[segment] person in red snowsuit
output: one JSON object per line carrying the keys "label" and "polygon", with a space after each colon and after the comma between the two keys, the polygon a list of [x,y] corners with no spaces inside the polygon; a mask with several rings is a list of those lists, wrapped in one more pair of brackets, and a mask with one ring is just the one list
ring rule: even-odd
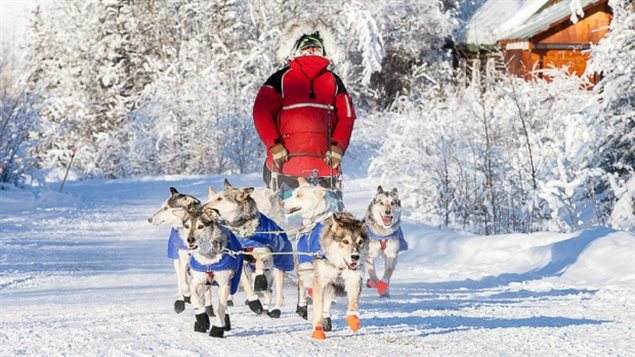
{"label": "person in red snowsuit", "polygon": [[[326,55],[323,41],[318,32],[301,36],[296,42],[294,48],[295,57],[291,59],[288,66],[270,76],[258,92],[253,109],[253,116],[255,127],[267,151],[267,156],[263,170],[263,179],[270,188],[277,189],[284,183],[292,189],[298,186],[297,177],[308,177],[325,187],[333,188],[339,179],[342,159],[349,143],[354,123],[356,117],[352,101],[341,79],[327,68],[330,62]],[[273,187],[271,180],[272,172],[276,173],[278,187]]]}

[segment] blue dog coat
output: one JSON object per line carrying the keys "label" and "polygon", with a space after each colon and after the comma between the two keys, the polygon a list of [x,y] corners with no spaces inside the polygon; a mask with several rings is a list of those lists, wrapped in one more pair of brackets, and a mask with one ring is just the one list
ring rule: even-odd
{"label": "blue dog coat", "polygon": [[404,237],[401,227],[397,230],[390,234],[385,236],[378,235],[373,232],[367,224],[367,231],[370,239],[379,240],[398,239],[400,244],[399,252],[408,250],[409,248],[408,244]]}
{"label": "blue dog coat", "polygon": [[172,227],[168,241],[167,250],[167,257],[173,259],[179,259],[178,250],[188,250],[185,244],[179,235],[178,230]]}
{"label": "blue dog coat", "polygon": [[[310,232],[306,232],[301,235],[298,241],[297,246],[297,251],[301,253],[316,253],[321,250],[320,241],[320,237],[322,230],[324,226],[322,223],[318,223]],[[298,255],[298,259],[300,264],[307,263],[312,264],[315,257],[308,255]]]}
{"label": "blue dog coat", "polygon": [[219,228],[225,230],[228,237],[227,249],[233,252],[238,252],[235,255],[224,253],[221,260],[216,263],[208,265],[204,265],[199,262],[192,255],[190,258],[190,269],[200,272],[213,272],[225,270],[234,270],[234,275],[231,281],[230,294],[235,294],[238,288],[242,272],[243,262],[243,255],[239,253],[243,250],[241,244],[233,233],[224,227]]}
{"label": "blue dog coat", "polygon": [[[253,235],[246,237],[238,236],[243,248],[255,248],[266,247],[275,253],[288,253],[290,254],[273,255],[273,266],[284,271],[290,271],[294,269],[292,250],[292,245],[287,236],[275,222],[261,213],[259,215],[259,224]],[[277,232],[275,233],[267,233],[269,232]]]}

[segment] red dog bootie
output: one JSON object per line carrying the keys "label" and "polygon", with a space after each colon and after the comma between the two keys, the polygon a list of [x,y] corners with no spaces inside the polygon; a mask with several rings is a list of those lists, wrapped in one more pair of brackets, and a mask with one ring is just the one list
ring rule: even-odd
{"label": "red dog bootie", "polygon": [[367,280],[366,284],[368,288],[375,288],[377,287],[376,283],[374,283],[371,279],[367,279]]}
{"label": "red dog bootie", "polygon": [[385,280],[379,280],[377,284],[377,290],[380,296],[388,296],[389,282],[383,281]]}
{"label": "red dog bootie", "polygon": [[311,337],[315,339],[321,340],[325,340],[326,338],[326,336],[321,325],[317,325],[314,330]]}

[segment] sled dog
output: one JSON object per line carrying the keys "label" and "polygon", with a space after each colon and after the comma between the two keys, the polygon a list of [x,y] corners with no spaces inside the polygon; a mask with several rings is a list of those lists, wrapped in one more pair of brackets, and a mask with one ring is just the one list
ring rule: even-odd
{"label": "sled dog", "polygon": [[[174,213],[182,219],[181,236],[185,237],[188,249],[191,253],[190,262],[190,268],[192,276],[192,290],[191,301],[195,311],[195,319],[194,330],[198,332],[206,332],[209,328],[209,335],[213,337],[224,337],[224,331],[228,331],[232,328],[229,316],[226,310],[228,296],[237,290],[242,269],[242,255],[233,253],[241,250],[240,244],[234,235],[228,230],[217,223],[218,215],[212,208],[203,208],[203,211],[191,211],[181,210]],[[216,310],[216,316],[214,324],[210,327],[210,320],[201,298],[207,285],[213,283],[217,284],[219,292],[218,303]]]}
{"label": "sled dog", "polygon": [[[297,252],[297,257],[294,262],[296,266],[295,268],[298,274],[298,299],[296,311],[303,319],[308,319],[308,311],[307,306],[308,302],[307,295],[312,295],[313,273],[313,257],[309,248],[315,244],[319,245],[319,238],[323,225],[323,221],[332,215],[334,211],[333,207],[329,204],[327,194],[327,189],[321,186],[310,185],[302,176],[298,180],[299,186],[291,192],[291,196],[286,199],[281,203],[287,215],[299,214],[302,218],[302,229],[298,234],[296,238],[297,242],[296,248]],[[330,317],[327,317],[325,324],[328,331],[330,323]]]}
{"label": "sled dog", "polygon": [[[401,206],[396,187],[389,192],[378,186],[376,193],[365,214],[365,219],[366,225],[370,239],[367,263],[367,269],[369,276],[367,282],[367,286],[371,288],[376,288],[380,296],[385,297],[389,296],[389,287],[390,279],[395,269],[399,252],[409,249],[404,237],[400,224]],[[384,262],[384,270],[383,277],[379,280],[376,273],[374,263],[376,257],[381,257]]]}
{"label": "sled dog", "polygon": [[[209,193],[209,201],[203,207],[212,208],[218,211],[221,218],[226,225],[238,238],[245,252],[245,256],[241,284],[246,294],[248,307],[257,314],[267,313],[272,318],[280,317],[282,306],[284,302],[283,287],[285,272],[293,270],[293,256],[292,246],[286,235],[278,225],[257,209],[256,203],[251,196],[254,190],[252,187],[244,188],[233,187],[228,180],[224,180],[224,190],[217,192],[210,186]],[[272,288],[275,283],[275,305],[271,306],[273,296]],[[259,298],[260,293],[264,298],[264,307]]]}
{"label": "sled dog", "polygon": [[367,258],[369,240],[364,222],[345,212],[337,212],[325,221],[319,241],[320,250],[314,260],[313,299],[313,329],[312,338],[321,339],[326,339],[324,321],[325,316],[330,318],[330,308],[335,292],[335,287],[343,284],[348,300],[346,319],[347,323],[352,331],[356,332],[360,327],[359,308],[359,300],[361,292],[362,280],[364,276],[363,265]]}
{"label": "sled dog", "polygon": [[[170,187],[170,197],[164,201],[158,211],[149,218],[148,222],[154,225],[170,224],[173,227],[170,234],[168,242],[168,258],[173,259],[173,264],[177,279],[178,297],[174,304],[174,309],[176,313],[182,313],[185,309],[185,302],[190,303],[190,281],[191,277],[188,271],[190,257],[186,244],[185,239],[181,237],[177,229],[182,226],[182,220],[173,213],[178,210],[194,211],[201,208],[201,203],[195,196],[179,193],[175,187]],[[214,316],[211,299],[211,288],[207,288],[205,300],[209,315]]]}

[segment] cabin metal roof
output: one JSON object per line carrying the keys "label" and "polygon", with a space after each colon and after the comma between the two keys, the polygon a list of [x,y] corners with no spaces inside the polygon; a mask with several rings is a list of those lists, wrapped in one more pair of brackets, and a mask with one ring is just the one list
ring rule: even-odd
{"label": "cabin metal roof", "polygon": [[[575,9],[572,10],[571,3],[572,5],[573,0],[564,0],[554,5],[544,9],[543,11],[536,13],[525,21],[521,26],[498,39],[501,40],[511,40],[528,39],[550,28],[551,25],[563,19],[571,17]],[[605,0],[577,0],[578,6],[583,9],[592,4],[601,2]]]}

